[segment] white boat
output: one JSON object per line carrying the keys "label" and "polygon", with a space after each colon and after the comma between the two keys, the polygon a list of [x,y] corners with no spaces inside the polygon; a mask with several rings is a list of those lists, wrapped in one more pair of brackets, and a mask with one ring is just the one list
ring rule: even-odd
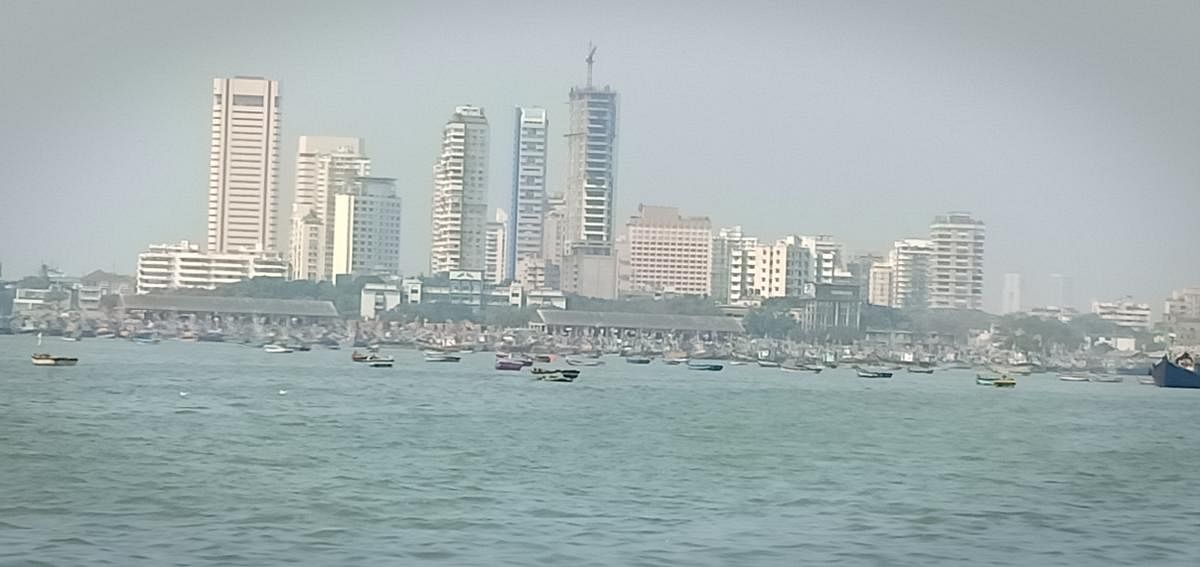
{"label": "white boat", "polygon": [[1079,375],[1065,374],[1059,376],[1059,381],[1072,382],[1087,382],[1091,379],[1086,375]]}
{"label": "white boat", "polygon": [[780,368],[780,363],[776,361],[761,359],[757,361],[758,366],[766,368]]}
{"label": "white boat", "polygon": [[455,363],[460,362],[461,358],[460,356],[451,354],[436,352],[426,352],[424,356],[425,362],[450,362]]}
{"label": "white boat", "polygon": [[65,357],[55,356],[45,353],[32,354],[31,360],[33,364],[37,366],[75,366],[79,359],[72,357]]}
{"label": "white boat", "polygon": [[76,336],[63,336],[59,339],[66,342],[79,342],[80,338]]}
{"label": "white boat", "polygon": [[1119,383],[1123,382],[1123,377],[1119,375],[1112,375],[1094,374],[1089,376],[1089,380],[1092,382],[1105,383]]}
{"label": "white boat", "polygon": [[573,366],[592,367],[604,364],[604,362],[598,359],[588,358],[583,358],[567,357],[565,360],[567,364]]}
{"label": "white boat", "polygon": [[268,344],[263,347],[263,351],[267,353],[290,353],[294,352],[293,349],[284,346],[273,344]]}

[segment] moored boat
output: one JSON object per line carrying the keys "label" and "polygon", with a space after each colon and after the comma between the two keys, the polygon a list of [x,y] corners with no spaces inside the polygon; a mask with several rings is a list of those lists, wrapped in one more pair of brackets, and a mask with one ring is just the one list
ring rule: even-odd
{"label": "moored boat", "polygon": [[294,352],[294,350],[285,346],[274,344],[268,344],[263,346],[263,351],[266,353],[272,353],[277,354],[290,353]]}
{"label": "moored boat", "polygon": [[391,356],[384,356],[374,352],[364,353],[356,350],[352,352],[352,361],[356,362],[373,364],[380,363],[393,363],[395,359]]}
{"label": "moored boat", "polygon": [[495,361],[495,369],[505,371],[520,371],[526,366],[523,361],[510,358],[502,358]]}
{"label": "moored boat", "polygon": [[1015,387],[1016,383],[1015,379],[1008,376],[1002,376],[1001,378],[994,380],[993,385],[996,387]]}
{"label": "moored boat", "polygon": [[53,356],[47,353],[38,353],[31,356],[32,363],[37,366],[74,366],[78,363],[78,358],[72,357]]}
{"label": "moored boat", "polygon": [[630,356],[625,359],[627,363],[632,364],[645,365],[651,363],[651,358],[643,356]]}
{"label": "moored boat", "polygon": [[892,378],[894,374],[890,371],[877,369],[859,368],[856,371],[858,377],[865,378]]}
{"label": "moored boat", "polygon": [[779,362],[771,360],[760,359],[756,362],[760,367],[769,368],[778,368],[781,366]]}
{"label": "moored boat", "polygon": [[994,386],[996,378],[991,376],[985,376],[981,374],[976,374],[976,384],[983,386]]}
{"label": "moored boat", "polygon": [[438,352],[426,352],[424,356],[425,362],[444,363],[455,363],[460,362],[461,356]]}
{"label": "moored boat", "polygon": [[906,370],[910,373],[925,374],[934,374],[934,368],[922,367],[910,367]]}
{"label": "moored boat", "polygon": [[579,370],[571,369],[563,369],[544,374],[539,375],[538,379],[542,381],[551,382],[563,382],[567,383],[572,382],[579,376],[580,372]]}
{"label": "moored boat", "polygon": [[698,361],[689,361],[687,365],[689,369],[703,371],[721,371],[724,365],[715,363]]}
{"label": "moored boat", "polygon": [[596,358],[583,358],[567,357],[565,360],[568,365],[575,366],[590,367],[603,365],[605,362]]}
{"label": "moored boat", "polygon": [[1067,382],[1086,382],[1090,380],[1088,375],[1074,374],[1063,374],[1059,376],[1059,380]]}
{"label": "moored boat", "polygon": [[1196,371],[1194,360],[1189,353],[1185,353],[1172,362],[1165,355],[1152,369],[1151,374],[1157,386],[1171,388],[1200,388],[1200,375]]}
{"label": "moored boat", "polygon": [[1123,377],[1119,375],[1094,374],[1089,376],[1089,380],[1092,382],[1105,383],[1118,383],[1123,382]]}

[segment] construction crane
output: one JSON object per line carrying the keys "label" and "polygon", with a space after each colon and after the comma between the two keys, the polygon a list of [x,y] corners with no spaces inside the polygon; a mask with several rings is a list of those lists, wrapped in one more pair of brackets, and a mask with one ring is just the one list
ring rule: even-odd
{"label": "construction crane", "polygon": [[587,77],[587,87],[592,87],[592,73],[594,61],[594,57],[597,48],[589,42],[589,54],[585,60],[588,66]]}

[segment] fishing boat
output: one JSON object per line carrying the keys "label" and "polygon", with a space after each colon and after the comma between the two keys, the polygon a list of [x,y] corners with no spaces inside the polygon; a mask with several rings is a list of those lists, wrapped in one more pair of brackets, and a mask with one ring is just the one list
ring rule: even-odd
{"label": "fishing boat", "polygon": [[546,374],[540,375],[538,379],[542,381],[551,382],[564,382],[568,383],[573,381],[578,378],[580,371],[573,369],[563,369],[565,370],[556,371]]}
{"label": "fishing boat", "polygon": [[47,353],[38,353],[31,356],[32,363],[36,366],[74,366],[78,363],[78,358],[72,357],[53,356]]}
{"label": "fishing boat", "polygon": [[643,365],[650,364],[652,360],[651,358],[643,356],[630,356],[625,359],[627,363],[632,364]]}
{"label": "fishing boat", "polygon": [[1088,375],[1078,374],[1063,374],[1059,376],[1059,380],[1066,382],[1087,382],[1090,380]]}
{"label": "fishing boat", "polygon": [[263,346],[263,351],[266,353],[281,354],[286,353],[290,353],[294,352],[294,350],[285,346],[274,344],[268,344]]}
{"label": "fishing boat", "polygon": [[985,376],[981,374],[976,374],[976,384],[983,386],[994,386],[996,378],[989,376]]}
{"label": "fishing boat", "polygon": [[520,371],[526,366],[523,361],[509,358],[503,358],[501,359],[497,359],[495,363],[495,369],[503,371]]}
{"label": "fishing boat", "polygon": [[934,368],[920,367],[910,367],[906,370],[910,373],[923,374],[934,374]]}
{"label": "fishing boat", "polygon": [[67,342],[79,342],[81,339],[77,336],[71,336],[65,335],[61,337],[60,336],[60,340]]}
{"label": "fishing boat", "polygon": [[356,350],[352,352],[352,361],[362,363],[374,364],[377,363],[393,363],[395,359],[391,356],[384,356],[374,352],[364,353]]}
{"label": "fishing boat", "polygon": [[583,358],[567,357],[565,360],[567,364],[572,366],[591,367],[603,365],[604,362],[595,358]]}
{"label": "fishing boat", "polygon": [[801,364],[799,365],[777,365],[783,372],[792,372],[794,373],[805,372],[817,374],[823,371],[825,367],[819,366]]}
{"label": "fishing boat", "polygon": [[715,363],[699,361],[689,361],[687,365],[689,369],[703,371],[721,371],[724,365]]}
{"label": "fishing boat", "polygon": [[393,361],[389,359],[392,357],[386,357],[386,359],[382,359],[371,361],[366,362],[365,364],[370,367],[375,368],[391,368],[393,365]]}
{"label": "fishing boat", "polygon": [[553,356],[546,354],[536,354],[533,358],[535,362],[544,363],[549,363],[553,361]]}
{"label": "fishing boat", "polygon": [[1157,386],[1172,388],[1200,388],[1200,375],[1196,371],[1194,360],[1189,353],[1185,353],[1172,362],[1165,356],[1152,368],[1151,374]]}
{"label": "fishing boat", "polygon": [[1117,375],[1094,374],[1089,376],[1089,380],[1092,382],[1105,383],[1120,383],[1124,380],[1123,376]]}
{"label": "fishing boat", "polygon": [[454,354],[450,354],[443,352],[425,352],[425,362],[430,363],[455,363],[463,358]]}
{"label": "fishing boat", "polygon": [[1016,380],[1008,376],[1002,376],[1001,378],[994,380],[993,385],[998,388],[1005,387],[1015,387],[1016,383]]}
{"label": "fishing boat", "polygon": [[1148,377],[1150,378],[1139,378],[1138,383],[1142,385],[1155,385],[1155,381],[1153,377]]}
{"label": "fishing boat", "polygon": [[893,372],[886,370],[862,368],[858,368],[856,370],[858,378],[893,378]]}
{"label": "fishing boat", "polygon": [[759,359],[757,362],[758,366],[766,368],[777,368],[781,367],[780,363],[776,361]]}
{"label": "fishing boat", "polygon": [[556,369],[551,369],[536,367],[530,369],[531,375],[539,376],[557,374],[561,372],[560,370]]}

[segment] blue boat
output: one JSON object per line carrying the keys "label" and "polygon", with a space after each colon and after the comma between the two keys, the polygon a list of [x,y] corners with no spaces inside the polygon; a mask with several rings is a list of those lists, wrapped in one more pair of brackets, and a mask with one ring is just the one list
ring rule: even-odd
{"label": "blue boat", "polygon": [[1169,361],[1166,356],[1153,366],[1151,373],[1155,384],[1160,387],[1179,388],[1200,388],[1200,374],[1197,373],[1191,356],[1185,353],[1173,362]]}

